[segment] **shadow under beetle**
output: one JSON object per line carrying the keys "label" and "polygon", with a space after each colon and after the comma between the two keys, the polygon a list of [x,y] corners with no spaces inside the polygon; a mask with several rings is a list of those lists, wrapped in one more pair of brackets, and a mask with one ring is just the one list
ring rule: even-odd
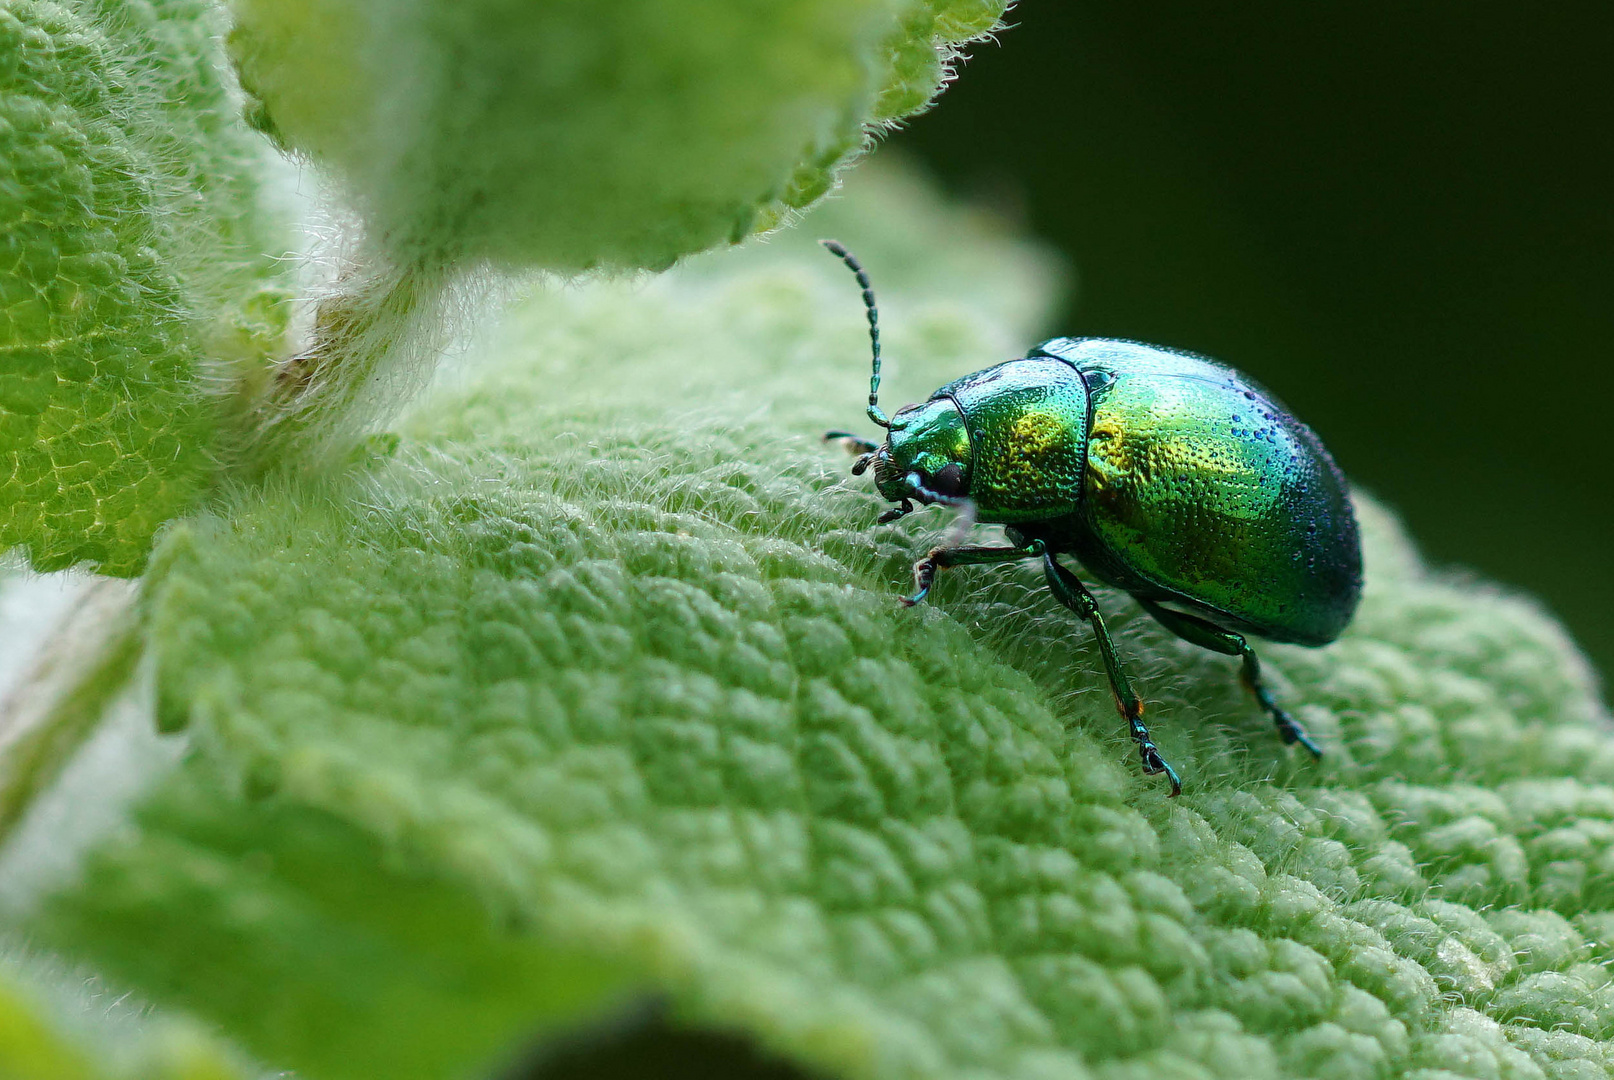
{"label": "shadow under beetle", "polygon": [[[1228,367],[1193,354],[1127,340],[1054,337],[1017,359],[960,378],[888,418],[877,403],[881,367],[877,308],[869,278],[854,256],[836,241],[822,242],[853,271],[863,291],[873,355],[867,416],[889,434],[881,445],[844,431],[826,433],[855,453],[854,476],[872,468],[879,493],[898,505],[879,516],[882,524],[912,513],[915,503],[954,507],[958,516],[946,539],[914,564],[915,594],[902,600],[909,606],[924,601],[940,568],[1038,558],[1054,597],[1092,626],[1118,710],[1138,748],[1145,774],[1166,773],[1174,797],[1182,790],[1177,772],[1161,757],[1142,718],[1143,704],[1130,685],[1093,596],[1057,556],[1073,555],[1092,577],[1129,592],[1155,620],[1186,641],[1242,660],[1241,678],[1288,744],[1299,743],[1317,757],[1321,751],[1264,687],[1258,659],[1243,635],[1315,647],[1334,641],[1352,618],[1362,586],[1360,542],[1346,480],[1314,433],[1260,387]],[[976,522],[1002,524],[1010,546],[981,546],[964,543]]]}

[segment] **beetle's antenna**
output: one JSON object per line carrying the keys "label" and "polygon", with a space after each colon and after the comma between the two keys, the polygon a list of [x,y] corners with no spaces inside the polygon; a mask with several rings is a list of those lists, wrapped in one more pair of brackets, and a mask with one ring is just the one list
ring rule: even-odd
{"label": "beetle's antenna", "polygon": [[883,428],[892,429],[892,423],[878,406],[877,399],[881,378],[881,363],[878,314],[871,282],[865,269],[848,249],[835,240],[825,239],[819,242],[830,252],[840,258],[853,273],[862,289],[862,297],[867,313],[872,352],[872,371],[867,415],[872,422]]}

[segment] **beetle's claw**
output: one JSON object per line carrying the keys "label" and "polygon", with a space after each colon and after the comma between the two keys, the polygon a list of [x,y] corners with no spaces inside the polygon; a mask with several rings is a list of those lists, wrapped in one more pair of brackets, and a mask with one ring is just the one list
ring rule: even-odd
{"label": "beetle's claw", "polygon": [[1293,740],[1310,752],[1314,759],[1320,760],[1323,755],[1323,751],[1304,731],[1296,729]]}
{"label": "beetle's claw", "polygon": [[917,591],[914,595],[901,598],[904,606],[911,607],[923,602],[928,595],[934,583],[939,565],[937,559],[938,551],[933,551],[930,555],[916,562],[913,567],[913,579]]}
{"label": "beetle's claw", "polygon": [[1283,709],[1275,704],[1262,690],[1257,693],[1267,706],[1272,716],[1282,741],[1287,745],[1293,745],[1297,743],[1305,748],[1316,759],[1321,759],[1324,753],[1299,724]]}
{"label": "beetle's claw", "polygon": [[1166,774],[1171,787],[1169,797],[1175,798],[1180,795],[1182,787],[1180,779],[1176,771],[1159,755],[1158,750],[1151,744],[1139,748],[1143,772],[1148,775]]}

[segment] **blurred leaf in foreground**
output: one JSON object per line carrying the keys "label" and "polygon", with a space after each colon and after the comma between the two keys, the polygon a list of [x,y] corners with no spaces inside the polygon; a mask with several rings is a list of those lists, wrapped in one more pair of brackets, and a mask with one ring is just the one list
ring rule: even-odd
{"label": "blurred leaf in foreground", "polygon": [[133,1009],[88,993],[86,976],[47,969],[41,960],[0,954],[0,1076],[22,1080],[245,1080],[250,1074],[218,1040],[203,1033],[193,1022],[136,1017]]}
{"label": "blurred leaf in foreground", "polygon": [[678,257],[770,227],[813,203],[833,186],[837,170],[866,145],[869,130],[913,114],[939,93],[959,45],[996,28],[1006,0],[622,0],[605,4],[584,0],[363,0],[233,0],[232,51],[266,130],[341,176],[378,238],[401,266],[442,265],[465,259],[555,269],[663,267]]}

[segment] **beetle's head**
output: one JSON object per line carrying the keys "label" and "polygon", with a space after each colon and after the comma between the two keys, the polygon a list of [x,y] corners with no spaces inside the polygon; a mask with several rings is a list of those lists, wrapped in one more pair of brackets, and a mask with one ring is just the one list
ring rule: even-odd
{"label": "beetle's head", "polygon": [[870,281],[864,269],[845,247],[831,239],[820,242],[855,274],[867,313],[872,361],[867,417],[889,433],[881,446],[846,432],[829,432],[825,439],[838,439],[859,456],[852,472],[858,476],[872,466],[881,496],[899,505],[880,516],[882,522],[895,520],[912,511],[914,500],[924,504],[940,503],[958,508],[960,521],[974,521],[974,507],[968,498],[972,446],[959,407],[950,397],[938,396],[923,404],[907,406],[889,419],[878,405],[881,368],[878,314]]}
{"label": "beetle's head", "polygon": [[883,497],[895,503],[911,499],[923,503],[968,498],[971,468],[971,445],[962,414],[951,398],[943,397],[902,409],[893,417],[886,442],[877,450],[872,463],[878,489]]}

